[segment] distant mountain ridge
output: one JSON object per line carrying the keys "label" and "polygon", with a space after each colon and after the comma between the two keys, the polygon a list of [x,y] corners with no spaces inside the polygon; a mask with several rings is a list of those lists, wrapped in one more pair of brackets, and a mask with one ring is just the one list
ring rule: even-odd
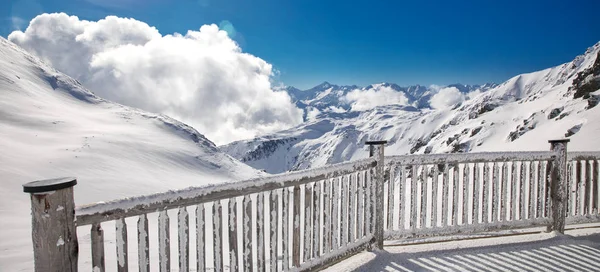
{"label": "distant mountain ridge", "polygon": [[[600,42],[599,42],[571,61],[554,67],[535,72],[518,75],[499,85],[491,84],[482,86],[452,85],[462,93],[470,93],[471,97],[447,108],[433,109],[427,104],[435,90],[421,86],[399,88],[392,84],[374,84],[371,88],[386,86],[403,92],[411,103],[407,105],[394,104],[379,106],[361,111],[348,111],[348,107],[337,103],[337,107],[347,107],[344,111],[323,113],[293,128],[248,140],[235,142],[219,147],[225,152],[254,167],[264,169],[271,174],[314,167],[368,157],[368,151],[364,144],[365,140],[389,140],[385,154],[392,155],[458,152],[547,150],[549,139],[570,138],[569,151],[600,151],[600,144],[596,138],[600,133]],[[330,83],[311,89],[314,96],[305,96],[299,100],[306,108],[327,106],[323,98],[336,92]],[[471,92],[479,87],[482,92]]]}

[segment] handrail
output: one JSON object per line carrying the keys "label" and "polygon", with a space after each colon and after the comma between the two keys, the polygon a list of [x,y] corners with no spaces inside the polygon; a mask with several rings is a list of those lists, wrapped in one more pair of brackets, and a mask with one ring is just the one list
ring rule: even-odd
{"label": "handrail", "polygon": [[593,152],[568,152],[567,156],[567,160],[571,161],[572,160],[600,160],[600,151],[597,151]]}
{"label": "handrail", "polygon": [[182,206],[187,206],[256,193],[304,184],[321,180],[335,178],[343,175],[365,170],[376,166],[377,162],[373,157],[356,161],[349,162],[312,169],[298,171],[242,181],[198,187],[193,187],[179,190],[129,198],[80,207],[76,209],[77,226],[85,225],[107,221],[175,208]]}
{"label": "handrail", "polygon": [[491,152],[469,153],[447,154],[435,154],[413,155],[389,156],[385,156],[386,165],[393,164],[413,165],[430,164],[444,164],[467,163],[495,162],[514,161],[536,161],[551,160],[556,155],[555,152],[549,151],[534,151],[532,152]]}

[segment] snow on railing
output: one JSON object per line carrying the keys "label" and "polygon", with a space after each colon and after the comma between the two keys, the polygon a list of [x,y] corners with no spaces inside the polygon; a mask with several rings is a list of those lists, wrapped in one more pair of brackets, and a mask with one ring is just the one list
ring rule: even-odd
{"label": "snow on railing", "polygon": [[[36,271],[77,271],[79,251],[87,251],[81,245],[89,241],[91,262],[83,261],[95,271],[106,271],[104,226],[109,229],[107,240],[114,239],[116,270],[167,271],[177,266],[179,271],[219,271],[284,270],[303,271],[320,269],[366,248],[383,248],[384,239],[479,233],[500,230],[546,226],[551,230],[563,232],[565,223],[600,222],[599,152],[566,153],[567,140],[551,141],[551,152],[518,152],[384,156],[385,141],[368,142],[371,158],[309,170],[288,173],[233,183],[186,189],[89,205],[74,209],[73,198],[74,178],[40,181],[24,185],[25,191],[31,193],[35,265]],[[91,225],[90,237],[82,236],[84,243],[78,243],[77,230]],[[127,262],[137,256],[137,262]]]}

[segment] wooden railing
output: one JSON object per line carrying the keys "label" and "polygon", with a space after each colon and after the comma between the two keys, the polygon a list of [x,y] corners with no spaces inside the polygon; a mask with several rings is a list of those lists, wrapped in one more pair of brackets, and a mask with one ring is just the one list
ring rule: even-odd
{"label": "wooden railing", "polygon": [[[74,208],[72,187],[77,182],[74,178],[32,182],[24,185],[25,191],[31,193],[35,271],[77,271],[79,255],[92,262],[78,265],[94,271],[106,271],[105,228],[115,237],[116,270],[165,271],[177,267],[179,271],[267,271],[307,271],[320,269],[364,249],[383,248],[385,239],[399,239],[445,235],[468,234],[544,226],[551,230],[563,232],[565,223],[599,222],[600,192],[598,169],[599,152],[571,153],[567,156],[566,141],[551,141],[551,152],[535,152],[445,154],[384,157],[384,141],[369,142],[371,158],[358,161],[239,182],[173,191]],[[77,230],[90,233],[90,249],[79,252]],[[127,262],[137,258],[137,262]]]}

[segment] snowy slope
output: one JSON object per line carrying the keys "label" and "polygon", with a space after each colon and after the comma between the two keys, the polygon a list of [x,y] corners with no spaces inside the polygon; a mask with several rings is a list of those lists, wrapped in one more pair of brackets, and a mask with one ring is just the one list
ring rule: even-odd
{"label": "snowy slope", "polygon": [[453,107],[441,110],[395,105],[381,106],[367,111],[348,113],[324,113],[293,129],[245,141],[236,142],[220,147],[224,151],[252,166],[274,173],[319,166],[368,156],[364,141],[368,139],[384,139],[390,141],[385,153],[393,155],[424,153],[523,150],[548,150],[547,140],[567,137],[571,139],[570,150],[600,150],[600,144],[596,137],[600,132],[600,107],[595,106],[600,98],[600,57],[600,42],[570,62],[540,71],[516,76],[486,92]]}
{"label": "snowy slope", "polygon": [[31,222],[29,196],[22,192],[22,184],[33,180],[70,176],[78,177],[78,183],[75,188],[75,200],[78,205],[124,197],[200,185],[244,179],[257,176],[259,172],[219,151],[215,145],[192,128],[168,117],[149,113],[103,100],[84,88],[76,81],[58,72],[11,43],[0,37],[0,259],[0,271],[32,271]]}

